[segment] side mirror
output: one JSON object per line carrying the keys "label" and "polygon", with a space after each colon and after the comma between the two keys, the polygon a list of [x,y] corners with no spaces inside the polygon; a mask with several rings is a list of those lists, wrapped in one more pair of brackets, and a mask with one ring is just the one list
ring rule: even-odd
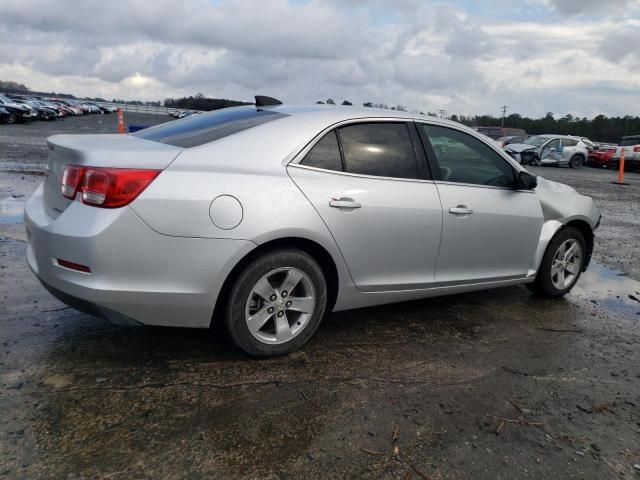
{"label": "side mirror", "polygon": [[537,186],[537,177],[525,171],[519,171],[516,181],[516,190],[534,190]]}

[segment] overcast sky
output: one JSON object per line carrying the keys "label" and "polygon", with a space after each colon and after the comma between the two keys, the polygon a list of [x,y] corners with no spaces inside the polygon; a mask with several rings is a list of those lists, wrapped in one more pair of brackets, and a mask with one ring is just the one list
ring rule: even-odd
{"label": "overcast sky", "polygon": [[434,111],[441,108],[455,114],[500,113],[500,105],[508,104],[510,112],[539,116],[551,111],[559,115],[640,114],[640,0],[390,0],[183,0],[2,0],[0,14],[0,79],[19,81],[34,89],[113,98],[152,100],[201,93],[212,97],[249,100],[257,93],[274,96],[288,103],[306,103],[333,98],[340,103],[344,98],[358,104],[368,101],[407,106],[409,110]]}

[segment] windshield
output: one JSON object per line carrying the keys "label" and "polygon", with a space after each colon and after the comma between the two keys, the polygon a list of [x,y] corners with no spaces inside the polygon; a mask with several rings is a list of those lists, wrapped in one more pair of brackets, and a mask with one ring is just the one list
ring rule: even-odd
{"label": "windshield", "polygon": [[631,146],[640,144],[640,136],[637,137],[623,138],[620,144],[622,146]]}
{"label": "windshield", "polygon": [[541,146],[549,140],[549,138],[541,136],[535,136],[526,140],[524,143],[530,145],[537,146]]}

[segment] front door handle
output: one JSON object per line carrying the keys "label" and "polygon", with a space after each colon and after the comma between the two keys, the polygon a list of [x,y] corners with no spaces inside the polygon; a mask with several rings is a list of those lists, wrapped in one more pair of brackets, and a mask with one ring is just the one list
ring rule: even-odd
{"label": "front door handle", "polygon": [[332,198],[329,202],[329,206],[335,208],[354,209],[361,208],[361,204],[355,201],[351,198],[342,197],[340,198]]}
{"label": "front door handle", "polygon": [[449,213],[456,215],[469,215],[473,214],[473,210],[469,208],[465,205],[458,205],[457,207],[453,207],[449,209]]}

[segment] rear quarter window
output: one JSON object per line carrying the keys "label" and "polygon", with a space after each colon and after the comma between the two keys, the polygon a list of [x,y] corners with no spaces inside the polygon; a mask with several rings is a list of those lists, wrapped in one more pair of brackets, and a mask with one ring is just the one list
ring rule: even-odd
{"label": "rear quarter window", "polygon": [[254,107],[238,107],[236,108],[223,109],[201,114],[193,115],[186,118],[166,123],[136,132],[132,136],[184,148],[200,146],[272,121],[288,116],[289,115],[268,110],[259,110]]}

